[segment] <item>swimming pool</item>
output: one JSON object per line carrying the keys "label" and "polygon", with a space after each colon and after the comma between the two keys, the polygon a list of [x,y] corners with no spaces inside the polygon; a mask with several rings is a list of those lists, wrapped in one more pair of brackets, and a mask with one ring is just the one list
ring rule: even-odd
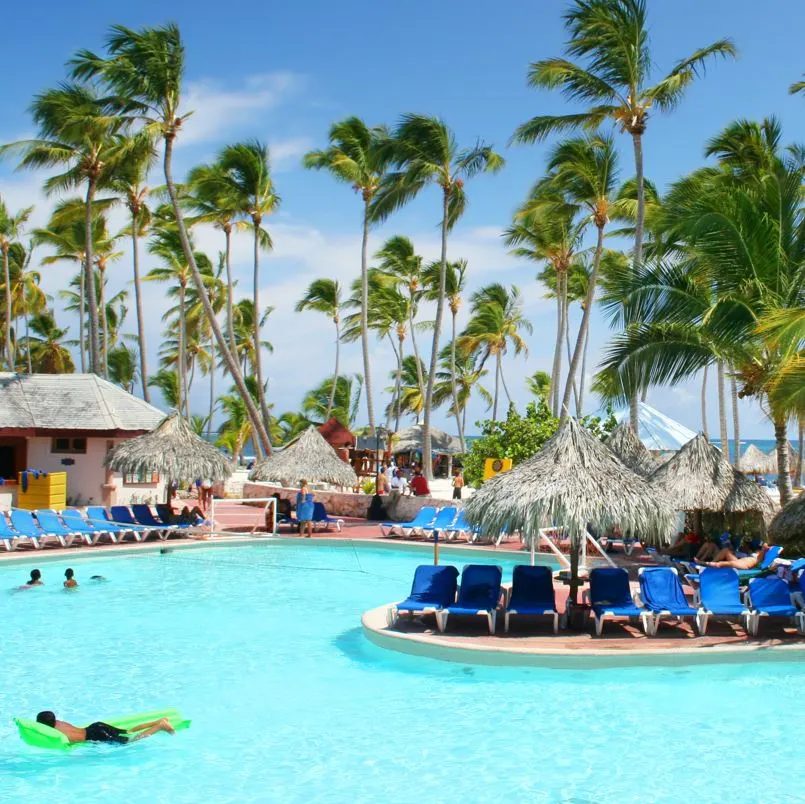
{"label": "swimming pool", "polygon": [[[801,800],[797,769],[799,762],[798,717],[804,665],[784,662],[696,667],[574,671],[465,666],[406,656],[372,647],[360,631],[360,613],[374,605],[406,596],[415,565],[429,560],[428,552],[312,540],[113,557],[40,564],[46,587],[1,594],[4,617],[0,641],[0,799],[54,800],[96,801],[108,797],[134,802],[518,802],[613,802]],[[87,746],[66,754],[37,751],[21,743],[10,719],[48,708],[78,723],[174,705],[193,718],[193,728],[172,738],[161,735],[129,747]],[[0,566],[0,591],[25,582],[30,566]],[[63,570],[71,564],[82,587],[73,593],[61,589]],[[494,555],[508,579],[513,560]],[[88,583],[91,574],[106,575],[108,583]]]}

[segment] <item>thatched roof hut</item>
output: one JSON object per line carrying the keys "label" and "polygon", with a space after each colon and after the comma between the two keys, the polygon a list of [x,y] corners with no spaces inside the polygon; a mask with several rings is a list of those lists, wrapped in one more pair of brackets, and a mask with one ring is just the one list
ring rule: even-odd
{"label": "thatched roof hut", "polygon": [[684,511],[739,513],[755,512],[761,514],[767,523],[775,512],[774,504],[765,490],[733,468],[719,450],[700,434],[689,442],[665,464],[656,470],[650,479],[651,486],[665,494],[677,510]]}
{"label": "thatched roof hut", "polygon": [[773,519],[769,529],[770,536],[776,544],[785,545],[787,555],[790,551],[792,555],[801,554],[805,551],[805,491],[782,509]]}
{"label": "thatched roof hut", "polygon": [[467,503],[465,513],[470,522],[481,527],[486,534],[497,535],[503,530],[520,530],[527,536],[552,523],[564,527],[573,545],[579,545],[588,524],[602,533],[617,523],[625,531],[636,532],[649,541],[664,542],[670,535],[674,520],[672,506],[647,481],[627,468],[611,451],[573,418],[569,418],[539,452],[511,470],[486,481]]}
{"label": "thatched roof hut", "polygon": [[[794,448],[790,441],[787,442],[787,447],[789,454],[789,467],[791,472],[795,474],[798,472],[798,452]],[[772,474],[776,474],[779,472],[778,467],[778,460],[776,447],[767,453],[767,457],[769,464],[768,472]]]}
{"label": "thatched roof hut", "polygon": [[658,468],[659,463],[636,435],[630,425],[624,422],[620,424],[612,431],[605,443],[620,461],[637,474],[646,478]]}
{"label": "thatched roof hut", "polygon": [[745,473],[752,473],[763,474],[772,473],[776,471],[772,466],[769,456],[761,450],[755,444],[750,444],[740,459],[738,468]]}
{"label": "thatched roof hut", "polygon": [[109,469],[127,474],[146,473],[158,473],[173,481],[191,481],[207,479],[216,482],[228,478],[232,472],[232,465],[219,450],[196,434],[177,412],[165,417],[152,431],[141,436],[124,441],[107,453],[105,463]]}
{"label": "thatched roof hut", "polygon": [[256,464],[248,478],[253,481],[278,482],[290,486],[298,486],[300,480],[305,479],[312,483],[326,483],[337,486],[351,487],[357,483],[357,477],[351,466],[341,459],[313,425],[297,439]]}
{"label": "thatched roof hut", "polygon": [[[392,452],[396,454],[408,452],[422,452],[424,440],[422,424],[415,424],[396,433],[392,437]],[[460,444],[456,438],[441,430],[431,427],[430,429],[432,450],[433,454],[442,454],[453,455],[461,453]]]}

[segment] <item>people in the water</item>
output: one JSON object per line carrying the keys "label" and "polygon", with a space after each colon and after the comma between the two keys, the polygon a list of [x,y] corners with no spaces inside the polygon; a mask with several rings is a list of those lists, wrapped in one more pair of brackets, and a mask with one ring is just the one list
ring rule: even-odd
{"label": "people in the water", "polygon": [[69,589],[78,587],[78,584],[74,577],[74,573],[73,569],[69,568],[65,570],[65,580],[63,584],[64,588],[68,588]]}
{"label": "people in the water", "polygon": [[43,581],[41,579],[41,573],[39,569],[33,569],[30,573],[30,579],[24,584],[23,588],[28,588],[43,585]]}
{"label": "people in the water", "polygon": [[38,714],[36,719],[38,723],[57,730],[66,736],[71,743],[96,742],[119,743],[126,743],[133,742],[163,731],[171,734],[175,731],[167,719],[161,719],[140,724],[124,730],[102,722],[95,722],[84,728],[77,727],[69,723],[58,720],[52,711],[43,711]]}

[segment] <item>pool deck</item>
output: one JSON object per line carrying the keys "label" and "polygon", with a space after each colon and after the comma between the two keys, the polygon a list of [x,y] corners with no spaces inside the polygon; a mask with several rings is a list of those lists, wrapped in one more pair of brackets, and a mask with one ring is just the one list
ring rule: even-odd
{"label": "pool deck", "polygon": [[[413,620],[401,619],[392,626],[389,603],[363,613],[362,626],[368,640],[385,649],[459,663],[575,668],[656,664],[681,666],[701,663],[770,660],[805,660],[805,637],[777,622],[762,622],[759,637],[748,637],[740,625],[711,619],[706,637],[696,636],[690,624],[665,620],[657,636],[647,637],[640,628],[624,620],[607,621],[602,636],[595,636],[592,622],[585,631],[564,630],[555,635],[547,618],[513,619],[509,635],[503,634],[503,617],[500,613],[495,636],[488,634],[485,617],[452,619],[445,634],[438,634],[433,616]],[[90,547],[77,544],[67,549],[49,546],[39,550],[26,548],[0,554],[0,562],[26,563],[70,560],[158,551],[244,545],[275,538],[263,529],[250,533],[252,527],[262,525],[263,509],[217,500],[215,536],[209,539],[205,530],[192,537],[138,543],[102,544]],[[377,523],[345,519],[342,531],[319,531],[307,542],[355,540],[432,552],[432,541],[381,538]],[[522,555],[525,564],[529,557],[518,540],[513,539],[498,546],[468,544],[465,540],[439,544],[445,561],[451,555],[464,561],[475,551],[487,558],[492,554]],[[612,561],[628,570],[634,582],[639,567],[653,565],[648,555],[638,548],[630,557],[619,551],[611,554]],[[563,612],[567,597],[567,586],[556,586],[557,607]],[[303,538],[283,527],[278,538],[294,540]],[[541,553],[543,560],[552,558],[550,553]]]}

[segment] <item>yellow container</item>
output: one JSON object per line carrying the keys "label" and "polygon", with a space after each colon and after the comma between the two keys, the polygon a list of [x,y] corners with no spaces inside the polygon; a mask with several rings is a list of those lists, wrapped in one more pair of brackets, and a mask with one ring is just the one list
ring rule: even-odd
{"label": "yellow container", "polygon": [[501,473],[510,471],[512,468],[512,458],[506,458],[498,459],[492,458],[485,459],[484,467],[483,480],[485,481]]}
{"label": "yellow container", "polygon": [[66,508],[67,482],[67,472],[54,472],[37,478],[29,472],[27,479],[27,490],[23,492],[22,471],[18,475],[18,491],[17,506],[22,509],[30,510],[45,509],[53,509],[60,510]]}

